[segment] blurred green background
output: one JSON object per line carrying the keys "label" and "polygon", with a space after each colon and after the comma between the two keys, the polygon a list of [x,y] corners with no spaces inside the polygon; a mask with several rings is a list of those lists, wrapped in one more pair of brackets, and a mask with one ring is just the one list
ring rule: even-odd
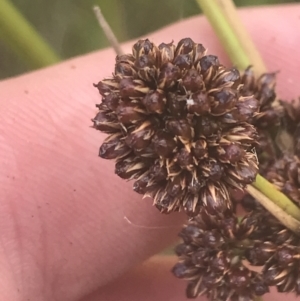
{"label": "blurred green background", "polygon": [[[22,31],[18,31],[18,26],[23,28],[16,17],[20,13],[32,26],[52,51],[61,60],[108,46],[107,41],[98,25],[92,10],[93,5],[99,5],[119,40],[124,41],[144,34],[181,19],[201,13],[194,0],[162,0],[158,1],[150,0],[34,0],[0,0],[0,79],[23,73],[39,67],[42,63],[34,62],[26,57],[23,52],[22,45],[27,43],[32,48],[38,47],[33,43],[28,43],[28,37]],[[234,0],[237,6],[261,5],[283,3],[300,2],[300,0],[289,1],[271,0]],[[14,10],[16,15],[7,10],[8,6]],[[7,29],[8,23],[16,32]]]}

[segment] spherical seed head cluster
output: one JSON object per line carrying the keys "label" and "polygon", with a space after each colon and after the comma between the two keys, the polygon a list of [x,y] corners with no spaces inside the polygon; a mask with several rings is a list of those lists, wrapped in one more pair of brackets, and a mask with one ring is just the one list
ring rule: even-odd
{"label": "spherical seed head cluster", "polygon": [[243,256],[245,241],[251,234],[255,232],[257,225],[255,218],[249,213],[239,224],[237,219],[234,215],[219,219],[215,219],[203,212],[192,220],[185,226],[180,234],[184,242],[176,248],[176,252],[179,257],[179,261],[174,267],[172,271],[176,277],[186,279],[188,283],[186,291],[187,297],[194,298],[201,295],[205,295],[211,300],[217,301],[238,300],[253,300],[255,296],[260,296],[270,291],[260,274],[250,269],[243,264],[244,256]]}
{"label": "spherical seed head cluster", "polygon": [[188,283],[186,291],[187,297],[194,298],[198,296],[205,295],[211,300],[217,301],[254,300],[256,296],[261,296],[268,292],[272,285],[280,292],[293,292],[298,296],[300,292],[300,238],[285,227],[265,209],[259,205],[253,198],[248,195],[242,201],[241,205],[246,209],[251,209],[239,222],[234,213],[220,217],[208,215],[202,208],[200,214],[189,221],[184,227],[179,235],[184,241],[174,249],[179,257],[179,261],[172,270],[174,275],[187,281]]}
{"label": "spherical seed head cluster", "polygon": [[212,214],[222,211],[230,210],[231,204],[228,194],[227,187],[242,188],[253,181],[258,170],[256,156],[253,150],[256,140],[256,130],[249,122],[256,116],[259,102],[251,95],[243,95],[240,74],[235,68],[229,69],[220,64],[216,56],[206,54],[206,49],[200,44],[194,43],[190,38],[184,38],[177,45],[161,43],[158,47],[147,39],[138,41],[133,47],[131,54],[117,56],[113,76],[99,82],[96,86],[102,96],[102,102],[97,106],[99,110],[93,121],[94,128],[109,134],[100,148],[99,155],[103,158],[116,160],[115,173],[122,178],[134,180],[134,191],[153,198],[155,206],[162,212],[166,213],[183,209],[190,215],[195,215],[203,205]]}
{"label": "spherical seed head cluster", "polygon": [[267,286],[275,286],[278,292],[293,292],[297,295],[300,295],[300,237],[288,229],[283,225],[265,209],[258,204],[252,197],[248,195],[243,199],[242,204],[244,208],[247,208],[252,210],[253,219],[257,226],[257,230],[252,232],[247,239],[252,240],[252,244],[245,248],[244,256],[251,265],[263,267],[262,268],[260,275]]}

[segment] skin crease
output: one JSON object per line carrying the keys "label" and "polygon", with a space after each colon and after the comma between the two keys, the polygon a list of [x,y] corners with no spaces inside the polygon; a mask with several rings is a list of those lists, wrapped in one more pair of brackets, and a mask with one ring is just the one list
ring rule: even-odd
{"label": "skin crease", "polygon": [[[184,282],[174,278],[169,271],[177,259],[156,256],[145,263],[140,263],[175,241],[184,219],[182,214],[162,215],[151,205],[151,200],[142,200],[140,195],[133,192],[130,184],[114,176],[114,163],[98,158],[97,153],[104,135],[90,128],[90,120],[96,113],[94,105],[100,102],[100,96],[91,84],[112,73],[115,56],[111,48],[70,60],[49,68],[0,82],[0,186],[0,285],[1,299],[10,301],[37,300],[49,301],[140,300],[175,301],[184,300]],[[300,59],[298,52],[300,45],[300,5],[287,5],[245,9],[241,10],[241,17],[271,72],[279,70],[278,79],[278,94],[286,100],[300,95],[299,76]],[[221,46],[207,21],[204,17],[195,17],[168,27],[146,36],[156,43],[175,41],[187,36],[205,45],[209,53],[218,55],[223,64],[230,66]],[[272,293],[263,300],[281,300],[281,296]],[[125,51],[130,51],[131,42],[123,46]],[[131,222],[126,221],[125,215]]]}

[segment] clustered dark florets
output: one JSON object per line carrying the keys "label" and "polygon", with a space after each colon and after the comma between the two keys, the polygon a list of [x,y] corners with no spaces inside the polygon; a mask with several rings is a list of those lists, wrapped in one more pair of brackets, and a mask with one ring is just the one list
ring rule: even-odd
{"label": "clustered dark florets", "polygon": [[[300,239],[282,224],[250,196],[244,194],[243,188],[254,181],[260,163],[260,173],[291,198],[296,204],[300,205],[300,98],[290,103],[277,101],[275,91],[276,73],[267,73],[256,78],[250,66],[241,75],[237,69],[223,67],[216,56],[206,54],[204,46],[186,38],[176,45],[172,43],[155,45],[147,39],[138,41],[133,47],[131,54],[117,56],[113,75],[95,85],[102,96],[97,115],[92,119],[94,128],[108,134],[99,151],[99,157],[116,160],[115,173],[122,178],[134,181],[133,188],[136,192],[153,198],[155,206],[163,213],[183,210],[191,217],[179,235],[183,241],[175,250],[180,259],[173,269],[174,276],[187,280],[187,297],[192,298],[203,295],[214,301],[250,301],[268,292],[271,286],[275,286],[279,292],[294,292],[300,296]],[[239,206],[247,212],[241,219],[236,218]]]}
{"label": "clustered dark florets", "polygon": [[102,103],[98,105],[99,111],[93,120],[95,128],[109,134],[100,148],[99,156],[103,158],[116,160],[115,173],[122,178],[134,180],[134,191],[153,198],[155,206],[162,212],[166,213],[183,209],[190,215],[196,215],[203,206],[212,214],[222,211],[231,210],[231,203],[228,193],[228,187],[242,188],[254,180],[258,169],[254,147],[257,137],[256,129],[249,122],[262,116],[258,112],[258,102],[252,94],[243,93],[239,71],[234,68],[229,69],[220,64],[216,56],[206,54],[206,49],[200,44],[194,43],[191,39],[187,38],[180,41],[176,46],[172,43],[156,46],[148,40],[140,40],[134,45],[132,54],[117,56],[114,74],[111,78],[100,81],[96,86],[102,96]]}
{"label": "clustered dark florets", "polygon": [[276,286],[279,292],[295,292],[298,296],[300,292],[300,238],[286,228],[266,210],[255,202],[250,196],[245,196],[240,204],[246,209],[252,209],[239,221],[235,215],[231,215],[220,218],[214,217],[203,211],[196,217],[189,221],[179,235],[183,239],[183,243],[177,246],[175,252],[179,257],[179,261],[172,270],[174,275],[188,281],[186,293],[189,298],[194,298],[201,295],[206,295],[210,300],[219,301],[233,300],[250,301],[269,292],[269,287]]}

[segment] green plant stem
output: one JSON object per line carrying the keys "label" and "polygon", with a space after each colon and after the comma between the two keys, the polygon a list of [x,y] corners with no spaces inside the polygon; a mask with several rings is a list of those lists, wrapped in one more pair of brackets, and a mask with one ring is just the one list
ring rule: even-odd
{"label": "green plant stem", "polygon": [[246,189],[249,194],[251,195],[264,207],[284,225],[293,232],[297,234],[298,235],[300,235],[300,221],[296,219],[287,213],[280,207],[270,200],[267,196],[263,194],[253,186],[249,185]]}
{"label": "green plant stem", "polygon": [[216,0],[224,16],[230,25],[231,29],[239,40],[242,47],[249,59],[253,66],[253,69],[258,76],[268,71],[263,60],[251,37],[243,24],[235,6],[233,0]]}
{"label": "green plant stem", "polygon": [[285,195],[281,192],[272,184],[266,180],[266,179],[259,175],[258,174],[255,181],[252,185],[266,196],[274,203],[288,214],[298,220],[300,220],[300,209]]}
{"label": "green plant stem", "polygon": [[12,49],[27,65],[29,67],[33,69],[43,67],[58,62],[60,59],[51,48],[35,30],[32,26],[13,5],[9,0],[0,0],[0,34],[2,41]]}
{"label": "green plant stem", "polygon": [[222,44],[230,58],[233,64],[237,66],[240,70],[244,70],[253,63],[248,56],[243,47],[238,37],[232,27],[226,16],[220,8],[218,4],[217,0],[196,0],[196,1],[206,16],[209,20],[212,26],[220,39]]}

